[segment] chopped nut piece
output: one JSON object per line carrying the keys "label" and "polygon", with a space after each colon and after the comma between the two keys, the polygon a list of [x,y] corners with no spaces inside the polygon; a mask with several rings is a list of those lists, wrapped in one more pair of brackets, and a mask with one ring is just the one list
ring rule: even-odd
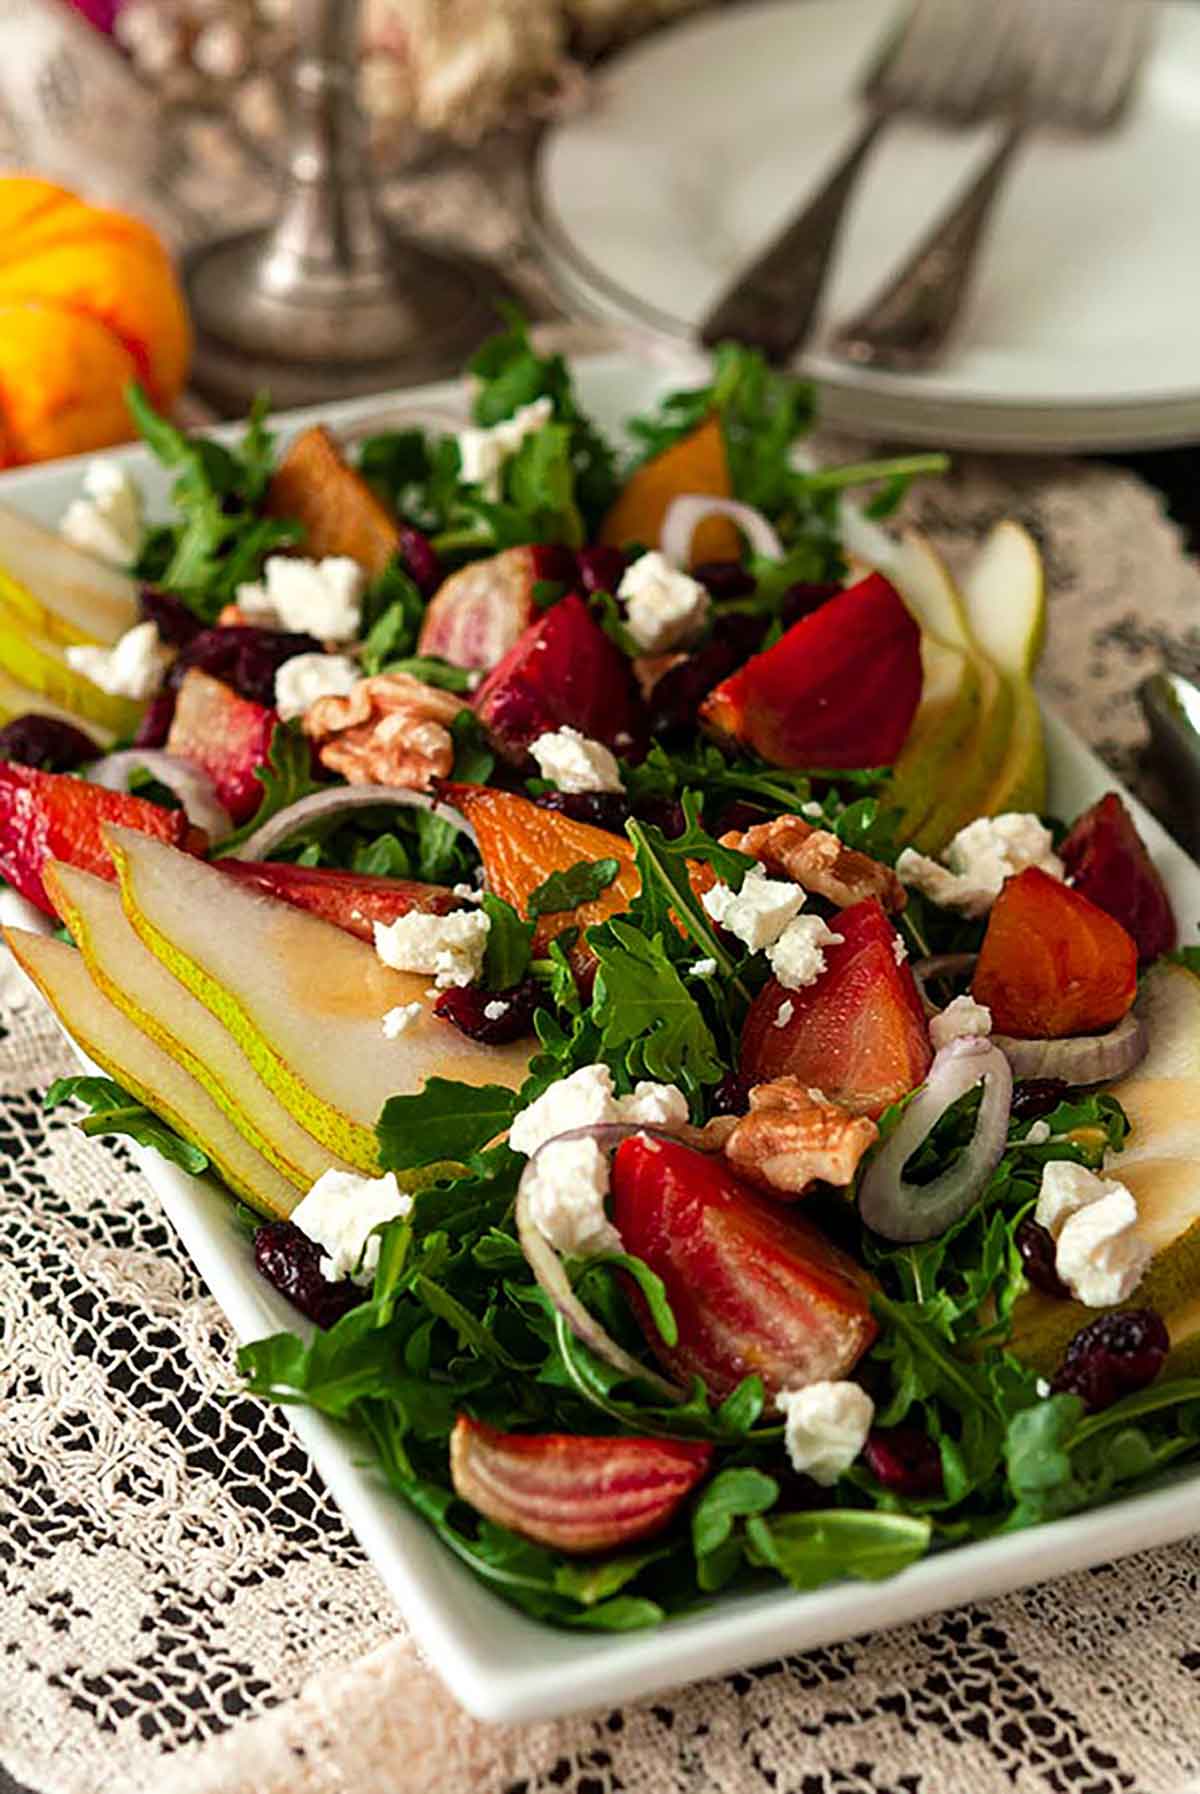
{"label": "chopped nut piece", "polygon": [[435,779],[449,775],[454,761],[454,746],[449,726],[462,707],[461,697],[427,685],[405,673],[382,674],[360,680],[346,696],[321,697],[304,712],[304,733],[317,744],[321,763],[353,784],[397,785],[416,790],[427,790]]}
{"label": "chopped nut piece", "polygon": [[817,1091],[807,1089],[797,1078],[786,1076],[755,1087],[750,1094],[750,1114],[738,1119],[724,1146],[725,1155],[737,1171],[767,1191],[801,1196],[816,1179],[842,1187],[851,1183],[861,1159],[879,1135],[871,1119],[853,1116]]}
{"label": "chopped nut piece", "polygon": [[721,837],[721,845],[746,853],[763,864],[770,873],[787,876],[806,889],[843,908],[873,896],[888,912],[899,913],[906,905],[906,892],[893,870],[842,843],[833,833],[812,826],[797,815],[785,815],[742,831],[732,831]]}

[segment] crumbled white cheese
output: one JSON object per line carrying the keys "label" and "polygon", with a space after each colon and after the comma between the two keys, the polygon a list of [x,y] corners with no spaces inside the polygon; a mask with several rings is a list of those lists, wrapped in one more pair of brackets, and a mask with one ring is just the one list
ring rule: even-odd
{"label": "crumbled white cheese", "polygon": [[420,1002],[414,1002],[396,1006],[386,1012],[382,1019],[382,1031],[385,1038],[393,1041],[419,1020],[423,1012],[423,1007]]}
{"label": "crumbled white cheese", "polygon": [[276,672],[274,686],[275,708],[282,720],[289,721],[301,716],[319,699],[328,696],[346,696],[362,676],[361,669],[347,656],[338,654],[308,653],[294,656],[281,664]]}
{"label": "crumbled white cheese", "polygon": [[526,437],[537,432],[549,421],[553,413],[553,403],[549,397],[542,397],[516,410],[513,417],[488,428],[468,427],[457,434],[460,462],[460,477],[465,484],[479,485],[486,499],[495,502],[502,496],[502,475],[505,464],[517,453]]}
{"label": "crumbled white cheese", "polygon": [[676,568],[659,552],[651,551],[640,556],[624,573],[617,594],[626,604],[626,621],[630,634],[645,653],[657,655],[693,642],[704,628],[711,605],[710,595],[701,583]]}
{"label": "crumbled white cheese", "polygon": [[114,565],[126,567],[134,560],[140,544],[143,525],[142,499],[139,489],[128,473],[113,461],[93,459],[83,476],[83,494],[70,503],[61,521],[59,533],[76,547]]}
{"label": "crumbled white cheese", "polygon": [[755,952],[774,945],[805,903],[805,892],[792,881],[771,879],[762,866],[756,865],[746,873],[741,889],[735,893],[726,883],[718,882],[702,894],[702,903],[709,916]]}
{"label": "crumbled white cheese", "polygon": [[513,1150],[530,1156],[547,1141],[560,1134],[588,1126],[620,1122],[678,1130],[688,1122],[687,1096],[674,1085],[640,1081],[629,1096],[616,1097],[610,1069],[602,1063],[583,1067],[549,1088],[517,1115],[509,1131],[509,1144]]}
{"label": "crumbled white cheese", "polygon": [[942,1011],[931,1018],[929,1024],[929,1036],[935,1050],[939,1050],[957,1038],[985,1037],[991,1034],[992,1020],[990,1009],[978,1003],[967,993],[953,999]]}
{"label": "crumbled white cheese", "polygon": [[908,949],[901,935],[897,934],[893,937],[892,946],[893,956],[897,966],[903,965],[908,957]]}
{"label": "crumbled white cheese", "polygon": [[785,1414],[785,1444],[793,1469],[824,1487],[831,1487],[862,1451],[874,1419],[874,1405],[868,1393],[852,1381],[818,1381],[800,1390],[786,1391],[777,1397],[777,1406]]}
{"label": "crumbled white cheese", "polygon": [[1031,1124],[1024,1138],[1024,1144],[1028,1146],[1041,1146],[1050,1140],[1052,1131],[1047,1121],[1043,1119],[1038,1119]]}
{"label": "crumbled white cheese", "polygon": [[112,648],[70,643],[64,650],[68,664],[101,689],[111,694],[141,701],[149,698],[157,692],[174,657],[173,651],[161,642],[155,623],[149,620],[134,626],[123,634]]}
{"label": "crumbled white cheese", "polygon": [[774,1019],[773,1026],[779,1029],[785,1028],[790,1024],[795,1012],[795,1005],[789,1000],[785,1000],[780,1006]]}
{"label": "crumbled white cheese", "polygon": [[486,1020],[491,1021],[497,1021],[509,1012],[510,1004],[507,999],[494,999],[485,1004],[483,1013]]}
{"label": "crumbled white cheese", "polygon": [[480,911],[458,911],[439,916],[415,911],[399,916],[389,924],[374,922],[374,947],[379,958],[394,969],[433,975],[437,989],[469,985],[477,980],[482,970],[490,924],[489,918]]}
{"label": "crumbled white cheese", "polygon": [[357,638],[362,620],[362,598],[366,582],[365,569],[356,561],[346,556],[330,556],[318,560],[286,556],[271,556],[266,559],[263,570],[264,584],[241,584],[236,589],[236,604],[249,621],[269,622],[285,630],[309,634],[322,641],[345,642]]}
{"label": "crumbled white cheese", "polygon": [[606,1215],[604,1205],[609,1185],[608,1157],[597,1141],[592,1139],[551,1140],[539,1154],[528,1175],[526,1187],[533,1223],[556,1250],[577,1254],[621,1251],[621,1237]]}
{"label": "crumbled white cheese", "polygon": [[331,1168],[316,1181],[291,1214],[291,1221],[324,1251],[320,1272],[334,1282],[349,1276],[360,1285],[370,1285],[378,1262],[380,1242],[372,1231],[384,1223],[407,1216],[412,1206],[412,1196],[399,1190],[394,1172],[373,1180]]}
{"label": "crumbled white cheese", "polygon": [[1103,1178],[1076,1162],[1064,1159],[1051,1161],[1043,1167],[1038,1199],[1034,1219],[1057,1240],[1063,1226],[1070,1216],[1082,1209],[1125,1187],[1116,1181]]}
{"label": "crumbled white cheese", "polygon": [[800,805],[800,813],[808,819],[824,819],[825,814],[823,805],[815,800],[809,800]]}
{"label": "crumbled white cheese", "polygon": [[718,969],[718,961],[714,958],[701,958],[692,963],[687,969],[690,976],[707,979],[716,976]]}
{"label": "crumbled white cheese", "polygon": [[1058,1235],[1055,1264],[1059,1276],[1075,1298],[1088,1307],[1108,1307],[1126,1300],[1138,1286],[1153,1254],[1150,1245],[1138,1231],[1138,1212],[1135,1197],[1125,1186],[1117,1184],[1110,1193],[1076,1211],[1065,1220]]}
{"label": "crumbled white cheese", "polygon": [[956,909],[966,916],[976,918],[987,914],[1007,878],[1033,866],[1060,880],[1066,868],[1053,850],[1052,836],[1035,814],[1012,812],[978,819],[958,832],[944,851],[944,865],[911,849],[905,849],[897,859],[896,870],[903,883],[917,889],[941,906]]}
{"label": "crumbled white cheese", "polygon": [[1040,1399],[1046,1399],[1052,1394],[1052,1387],[1049,1381],[1044,1378],[1040,1377],[1036,1380],[1035,1387],[1035,1392]]}
{"label": "crumbled white cheese", "polygon": [[460,900],[477,904],[482,904],[484,896],[483,891],[470,884],[460,883],[452,887],[452,894]]}
{"label": "crumbled white cheese", "polygon": [[543,778],[550,780],[564,793],[619,792],[623,789],[618,762],[606,746],[569,726],[563,726],[553,731],[542,733],[530,743],[529,752],[537,764]]}
{"label": "crumbled white cheese", "polygon": [[815,915],[800,915],[791,920],[777,941],[766,949],[776,979],[787,989],[799,990],[813,984],[825,972],[827,964],[822,948],[843,943],[844,937],[830,930],[822,918]]}

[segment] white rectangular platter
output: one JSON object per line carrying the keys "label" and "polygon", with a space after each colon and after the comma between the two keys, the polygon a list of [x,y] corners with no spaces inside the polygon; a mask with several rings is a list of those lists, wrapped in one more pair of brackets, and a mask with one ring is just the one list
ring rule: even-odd
{"label": "white rectangular platter", "polygon": [[[366,1463],[367,1447],[349,1431],[304,1410],[288,1409],[290,1421],[376,1568],[420,1647],[459,1700],[476,1715],[499,1721],[530,1721],[647,1697],[683,1683],[907,1621],[959,1602],[974,1601],[1186,1536],[1200,1525],[1200,1469],[1180,1474],[1165,1487],[1018,1534],[948,1550],[883,1583],[838,1585],[803,1594],[784,1590],[717,1599],[711,1607],[650,1632],[587,1635],[550,1629],[509,1608],[459,1564]],[[144,1172],[194,1261],[243,1342],[296,1325],[295,1311],[257,1276],[249,1244],[234,1224],[229,1200],[214,1183],[188,1177],[150,1152],[135,1148]],[[679,381],[659,366],[607,355],[575,364],[582,400],[615,437],[623,420]],[[1101,762],[1053,716],[1047,718],[1051,811],[1068,819],[1116,784]],[[1126,798],[1168,884],[1185,939],[1196,939],[1200,908],[1200,870],[1134,798]],[[62,462],[0,478],[0,498],[54,524],[79,487],[80,463]],[[406,402],[423,407],[461,406],[461,388],[444,384],[407,395],[358,401],[278,420],[283,437],[319,417],[336,426]],[[142,449],[114,451],[141,482],[153,508],[163,506],[170,481]]]}

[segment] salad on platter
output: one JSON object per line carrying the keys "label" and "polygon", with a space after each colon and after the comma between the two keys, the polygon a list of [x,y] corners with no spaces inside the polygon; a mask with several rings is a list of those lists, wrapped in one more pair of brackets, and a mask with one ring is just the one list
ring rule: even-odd
{"label": "salad on platter", "polygon": [[0,509],[0,863],[10,952],[99,1071],[58,1081],[46,1102],[80,1101],[88,1134],[124,1134],[228,1188],[260,1273],[296,1310],[294,1327],[241,1350],[247,1386],[268,1400],[309,1405],[355,1430],[393,1490],[497,1593],[543,1622],[611,1631],[644,1627],[746,1587],[885,1577],[928,1553],[1092,1507],[1200,1455],[1200,980],[1160,876],[1119,793],[1076,816],[1048,817],[1041,718],[1032,684],[1045,608],[1039,551],[1017,523],[998,522],[959,583],[920,533],[884,524],[911,478],[942,471],[936,455],[813,470],[795,453],[812,419],[807,387],[729,344],[703,388],[673,393],[612,444],[580,408],[568,367],[513,325],[472,363],[469,422],[426,411],[348,448],[319,426],[280,449],[257,413],[237,447],[183,434],[132,393],[142,436],[175,477],[173,516],[153,522],[118,462],[95,462],[57,532]]}

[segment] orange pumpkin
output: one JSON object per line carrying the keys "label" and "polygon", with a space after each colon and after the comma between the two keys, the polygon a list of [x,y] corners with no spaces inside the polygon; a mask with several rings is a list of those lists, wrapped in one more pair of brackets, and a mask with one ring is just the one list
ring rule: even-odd
{"label": "orange pumpkin", "polygon": [[91,206],[62,188],[33,176],[0,178],[0,467],[97,449],[129,438],[132,431],[122,392],[131,379],[140,380],[158,407],[170,408],[186,379],[192,337],[186,310],[166,249],[148,226],[125,214]]}

